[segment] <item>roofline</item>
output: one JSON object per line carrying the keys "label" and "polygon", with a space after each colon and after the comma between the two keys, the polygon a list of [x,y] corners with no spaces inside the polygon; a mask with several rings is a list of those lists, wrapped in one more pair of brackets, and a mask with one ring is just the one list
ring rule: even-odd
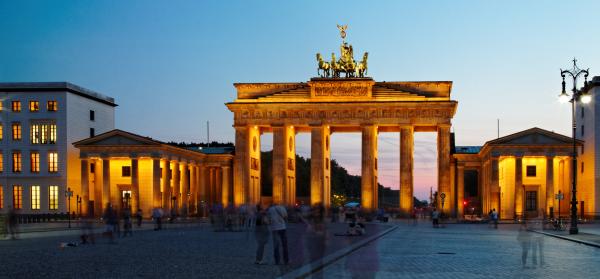
{"label": "roofline", "polygon": [[0,91],[5,92],[25,92],[48,91],[54,92],[61,91],[66,91],[113,107],[119,106],[115,103],[114,98],[106,96],[92,90],[67,82],[8,82],[6,83],[0,83]]}

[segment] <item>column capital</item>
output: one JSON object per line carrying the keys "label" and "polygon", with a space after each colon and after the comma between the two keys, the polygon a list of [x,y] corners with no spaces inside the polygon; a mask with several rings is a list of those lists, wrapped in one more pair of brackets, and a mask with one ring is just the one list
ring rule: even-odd
{"label": "column capital", "polygon": [[450,129],[452,125],[450,124],[438,124],[437,126],[439,131],[439,129],[441,129],[445,128]]}

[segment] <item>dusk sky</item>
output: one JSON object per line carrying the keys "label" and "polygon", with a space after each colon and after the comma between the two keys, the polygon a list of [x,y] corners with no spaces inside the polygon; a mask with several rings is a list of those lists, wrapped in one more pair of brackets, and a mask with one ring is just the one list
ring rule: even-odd
{"label": "dusk sky", "polygon": [[[600,38],[598,34],[600,1],[368,1],[345,1],[125,1],[0,1],[0,82],[41,81],[68,81],[115,98],[119,106],[116,111],[116,127],[164,141],[206,141],[206,120],[211,124],[211,140],[234,141],[233,116],[223,104],[235,100],[234,82],[305,82],[316,75],[315,53],[339,52],[340,39],[336,24],[349,24],[347,41],[354,46],[356,58],[365,51],[369,51],[369,75],[378,81],[453,81],[452,98],[460,103],[452,125],[458,145],[481,145],[497,136],[496,120],[500,118],[500,136],[535,127],[570,135],[570,107],[557,102],[561,81],[559,69],[572,67],[572,58],[577,56],[579,67],[590,68],[590,75],[600,75]],[[429,187],[436,185],[436,134],[420,133],[415,136],[415,171],[416,197],[424,199],[429,196]],[[399,135],[391,133],[381,133],[379,142],[380,160],[380,183],[398,188]],[[360,134],[334,134],[332,141],[333,157],[353,173],[360,174]],[[310,154],[310,136],[301,133],[298,137],[298,154],[305,156]],[[271,149],[271,135],[263,135],[263,150]]]}

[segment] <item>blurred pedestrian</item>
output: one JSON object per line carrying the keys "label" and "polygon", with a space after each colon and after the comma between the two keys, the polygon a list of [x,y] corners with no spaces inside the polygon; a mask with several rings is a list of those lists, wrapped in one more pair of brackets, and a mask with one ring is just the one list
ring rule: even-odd
{"label": "blurred pedestrian", "polygon": [[157,231],[162,229],[162,218],[163,212],[161,208],[157,207],[155,207],[152,212],[152,218],[153,218],[155,222],[155,226],[154,230]]}
{"label": "blurred pedestrian", "polygon": [[439,228],[439,222],[440,214],[438,210],[437,212],[437,208],[434,208],[431,214],[433,225],[434,228]]}
{"label": "blurred pedestrian", "polygon": [[525,221],[523,221],[520,226],[517,237],[517,241],[518,241],[522,248],[522,258],[521,256],[522,263],[522,267],[525,268],[529,251],[531,247],[531,236],[529,232],[527,230],[527,225]]}
{"label": "blurred pedestrian", "polygon": [[137,221],[137,226],[138,228],[141,227],[143,218],[142,211],[142,210],[138,208],[138,209],[135,216]]}
{"label": "blurred pedestrian", "polygon": [[257,204],[256,207],[255,224],[254,228],[255,232],[255,237],[257,244],[256,256],[255,260],[255,264],[264,264],[263,257],[264,259],[264,249],[268,241],[269,231],[269,220],[267,216],[265,211],[262,209],[260,204]]}
{"label": "blurred pedestrian", "polygon": [[15,208],[14,207],[9,210],[8,215],[7,221],[8,225],[8,229],[11,239],[14,240],[18,239],[18,216]]}
{"label": "blurred pedestrian", "polygon": [[287,212],[285,208],[278,204],[272,204],[269,208],[267,213],[270,221],[269,229],[271,230],[273,237],[274,256],[275,260],[275,264],[280,264],[280,246],[283,251],[283,264],[289,264],[289,260],[287,240],[286,227]]}
{"label": "blurred pedestrian", "polygon": [[123,237],[128,236],[126,235],[132,236],[132,221],[131,210],[130,208],[126,208],[124,209],[123,210],[122,216],[123,218]]}
{"label": "blurred pedestrian", "polygon": [[82,222],[81,230],[82,230],[81,240],[81,244],[95,244],[95,239],[93,229],[93,216],[89,213],[83,217]]}
{"label": "blurred pedestrian", "polygon": [[497,229],[498,227],[498,220],[499,218],[498,213],[495,209],[495,207],[492,211],[491,215],[491,219],[494,225],[494,228]]}
{"label": "blurred pedestrian", "polygon": [[119,233],[118,232],[118,218],[117,213],[114,209],[111,203],[107,203],[107,205],[104,213],[103,216],[106,226],[105,233],[109,238],[111,243],[114,243],[115,234]]}

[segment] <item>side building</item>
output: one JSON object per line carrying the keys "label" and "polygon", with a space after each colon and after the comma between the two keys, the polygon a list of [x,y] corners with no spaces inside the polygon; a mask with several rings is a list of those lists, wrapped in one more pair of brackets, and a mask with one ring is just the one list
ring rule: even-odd
{"label": "side building", "polygon": [[577,178],[579,210],[583,209],[584,215],[589,215],[600,216],[600,199],[600,139],[597,135],[600,131],[600,76],[595,76],[582,90],[592,96],[592,102],[585,104],[578,102],[576,108],[576,119],[577,125],[576,134],[576,138],[584,141],[583,146],[578,149],[578,155]]}
{"label": "side building", "polygon": [[[0,83],[0,212],[6,212],[13,207],[22,214],[63,213],[69,210],[68,199],[71,203],[70,210],[76,212],[78,195],[80,188],[81,167],[78,150],[71,143],[114,129],[114,109],[116,105],[114,99],[67,82],[36,82],[34,83]],[[73,194],[70,199],[66,198],[69,188]]]}

